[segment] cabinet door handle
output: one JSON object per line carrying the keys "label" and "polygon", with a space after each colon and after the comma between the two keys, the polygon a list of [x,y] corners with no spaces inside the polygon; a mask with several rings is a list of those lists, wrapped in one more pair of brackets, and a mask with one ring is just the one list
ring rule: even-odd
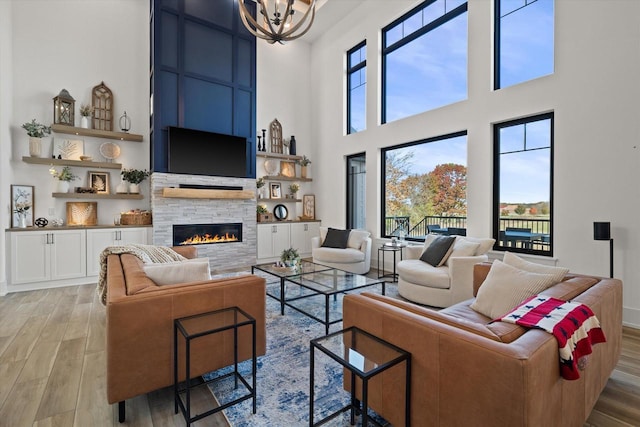
{"label": "cabinet door handle", "polygon": [[304,231],[308,231],[308,224],[304,224]]}
{"label": "cabinet door handle", "polygon": [[277,233],[277,228],[276,226],[272,226],[272,233]]}
{"label": "cabinet door handle", "polygon": [[56,243],[54,241],[54,235],[55,234],[51,233],[51,244],[52,244]]}
{"label": "cabinet door handle", "polygon": [[50,237],[49,239],[50,234],[48,232],[46,235],[46,243],[47,245],[50,244]]}

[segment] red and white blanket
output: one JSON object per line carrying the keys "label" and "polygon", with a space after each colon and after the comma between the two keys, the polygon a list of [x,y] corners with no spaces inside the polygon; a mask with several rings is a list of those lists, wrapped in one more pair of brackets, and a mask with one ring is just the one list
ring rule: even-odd
{"label": "red and white blanket", "polygon": [[568,380],[579,379],[578,364],[579,359],[592,353],[592,344],[607,342],[597,318],[589,307],[583,304],[563,301],[555,298],[537,295],[526,300],[513,310],[498,320],[516,324],[527,327],[542,329],[554,335],[558,343],[559,349],[561,376]]}

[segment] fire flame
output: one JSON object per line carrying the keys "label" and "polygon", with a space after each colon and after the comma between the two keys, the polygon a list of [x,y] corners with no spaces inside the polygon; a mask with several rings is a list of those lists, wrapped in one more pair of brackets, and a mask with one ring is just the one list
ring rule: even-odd
{"label": "fire flame", "polygon": [[202,235],[195,235],[184,240],[180,245],[189,245],[206,244],[228,242],[233,242],[238,241],[238,238],[233,234],[226,233],[223,235],[214,234],[213,236],[207,233]]}

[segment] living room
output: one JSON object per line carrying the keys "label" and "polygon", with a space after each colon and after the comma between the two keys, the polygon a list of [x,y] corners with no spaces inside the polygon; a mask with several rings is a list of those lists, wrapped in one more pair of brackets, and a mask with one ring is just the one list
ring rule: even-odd
{"label": "living room", "polygon": [[[538,262],[564,266],[575,272],[599,276],[609,276],[609,246],[593,239],[593,221],[611,221],[615,277],[623,281],[623,324],[640,329],[640,274],[636,260],[640,258],[640,226],[634,214],[640,206],[636,184],[640,179],[637,140],[640,132],[637,77],[640,73],[640,4],[627,0],[555,1],[555,70],[552,74],[499,90],[493,90],[492,1],[469,1],[468,74],[468,96],[465,100],[399,120],[380,125],[380,56],[377,48],[382,28],[420,3],[416,0],[328,0],[319,10],[310,36],[282,45],[257,42],[255,132],[267,127],[275,117],[281,122],[285,136],[296,135],[297,151],[310,157],[312,182],[304,190],[315,195],[315,215],[325,226],[346,227],[346,155],[366,154],[366,229],[372,233],[375,248],[389,239],[382,237],[381,148],[463,131],[467,131],[467,231],[470,236],[493,236],[493,124],[548,112],[554,112],[553,257],[530,257]],[[90,102],[90,89],[103,81],[114,93],[116,118],[126,111],[131,120],[131,133],[143,135],[143,143],[118,142],[122,150],[118,160],[125,168],[150,169],[149,91],[150,47],[148,0],[88,1],[13,0],[0,3],[0,202],[11,207],[10,185],[34,185],[34,217],[56,218],[65,216],[65,199],[51,197],[54,182],[46,167],[24,163],[21,158],[28,155],[28,137],[20,125],[34,118],[43,123],[52,123],[52,99],[64,87],[76,98],[76,106]],[[345,53],[363,40],[368,40],[366,130],[350,134],[345,133]],[[114,215],[132,209],[151,209],[149,180],[141,188],[142,199],[100,201],[98,224],[112,224]],[[9,245],[5,239],[0,240],[0,295],[6,292]],[[96,158],[101,141],[89,138],[84,149]],[[1,216],[4,230],[11,228],[11,215]],[[120,178],[111,171],[112,187]]]}

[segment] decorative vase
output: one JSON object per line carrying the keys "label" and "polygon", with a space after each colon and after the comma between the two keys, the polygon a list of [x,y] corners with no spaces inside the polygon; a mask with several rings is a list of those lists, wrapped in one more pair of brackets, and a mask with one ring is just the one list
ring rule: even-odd
{"label": "decorative vase", "polygon": [[307,166],[301,166],[301,177],[303,178],[307,178]]}
{"label": "decorative vase", "polygon": [[30,137],[29,140],[29,152],[31,157],[41,157],[42,151],[42,138],[36,137]]}
{"label": "decorative vase", "polygon": [[296,143],[295,136],[292,135],[290,140],[289,147],[289,154],[292,155],[296,155]]}
{"label": "decorative vase", "polygon": [[139,192],[139,184],[130,183],[129,186],[129,192],[133,194],[138,194]]}
{"label": "decorative vase", "polygon": [[116,189],[116,193],[119,194],[124,194],[128,193],[129,187],[126,181],[121,181],[120,184],[117,185]]}
{"label": "decorative vase", "polygon": [[18,216],[18,227],[21,228],[27,228],[27,218],[25,213],[19,213]]}
{"label": "decorative vase", "polygon": [[69,181],[65,181],[59,180],[57,186],[57,192],[62,193],[68,193],[69,191],[70,185]]}
{"label": "decorative vase", "polygon": [[90,129],[91,127],[91,122],[89,117],[87,116],[83,116],[81,117],[80,126],[81,128]]}

